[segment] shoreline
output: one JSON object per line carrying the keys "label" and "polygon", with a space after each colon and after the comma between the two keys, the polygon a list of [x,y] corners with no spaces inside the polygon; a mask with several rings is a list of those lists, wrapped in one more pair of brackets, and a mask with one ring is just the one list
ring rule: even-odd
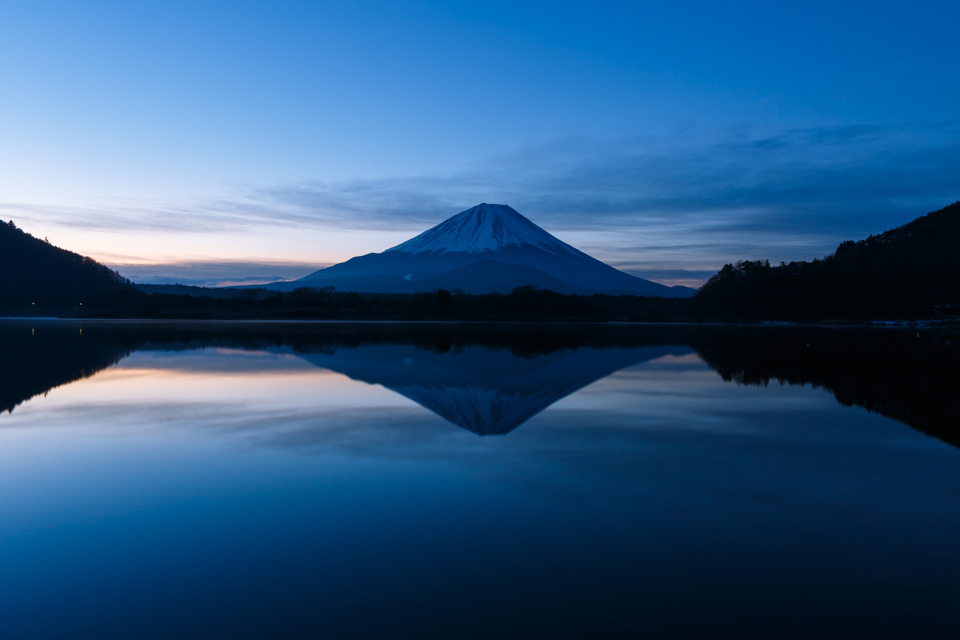
{"label": "shoreline", "polygon": [[877,321],[818,321],[812,322],[790,321],[756,321],[734,322],[704,321],[588,321],[564,320],[385,320],[363,319],[287,319],[167,318],[87,318],[65,317],[25,317],[7,316],[0,319],[4,323],[27,322],[122,324],[175,324],[192,323],[215,324],[234,324],[351,325],[361,324],[378,325],[513,325],[521,326],[538,325],[574,325],[588,327],[611,326],[674,326],[788,328],[865,328],[882,329],[925,328],[960,328],[960,320]]}

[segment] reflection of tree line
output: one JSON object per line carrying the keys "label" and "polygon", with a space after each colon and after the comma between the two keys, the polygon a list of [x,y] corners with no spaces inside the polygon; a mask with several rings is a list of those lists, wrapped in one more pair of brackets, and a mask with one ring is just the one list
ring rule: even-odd
{"label": "reflection of tree line", "polygon": [[894,419],[960,447],[960,398],[960,333],[948,330],[911,331],[880,329],[816,329],[784,327],[537,325],[360,324],[128,323],[65,324],[20,322],[0,328],[0,345],[4,365],[0,370],[0,410],[9,411],[27,399],[109,367],[135,350],[184,350],[215,347],[247,349],[287,348],[300,353],[329,353],[361,346],[406,345],[438,353],[456,352],[471,345],[506,350],[518,357],[529,358],[563,349],[592,348],[600,349],[690,345],[724,380],[745,384],[768,384],[771,380],[792,384],[810,384],[831,391],[841,404],[858,406]]}
{"label": "reflection of tree line", "polygon": [[724,380],[753,385],[768,384],[771,380],[791,384],[809,384],[831,391],[842,405],[859,407],[897,420],[949,443],[960,446],[960,341],[960,334],[954,332],[887,330],[784,330],[778,329],[756,330],[739,329],[723,332],[715,337],[697,336],[691,343],[701,356]]}
{"label": "reflection of tree line", "polygon": [[132,345],[127,347],[106,341],[94,339],[82,339],[79,326],[52,330],[27,325],[7,326],[0,329],[0,351],[2,362],[0,369],[0,412],[12,412],[15,407],[30,398],[47,392],[52,389],[95,374],[115,364],[130,353]]}

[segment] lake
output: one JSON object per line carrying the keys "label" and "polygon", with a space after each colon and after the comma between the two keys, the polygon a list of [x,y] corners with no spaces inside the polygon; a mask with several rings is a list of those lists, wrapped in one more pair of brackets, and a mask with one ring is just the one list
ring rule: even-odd
{"label": "lake", "polygon": [[949,329],[587,325],[227,323],[2,320],[0,335],[0,638],[583,638],[960,637],[960,334]]}

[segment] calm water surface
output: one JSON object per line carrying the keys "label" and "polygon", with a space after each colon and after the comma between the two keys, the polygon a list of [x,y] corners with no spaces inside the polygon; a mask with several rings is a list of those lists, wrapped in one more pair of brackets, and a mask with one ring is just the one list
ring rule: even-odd
{"label": "calm water surface", "polygon": [[960,341],[949,331],[772,328],[122,323],[0,322],[0,638],[317,638],[960,637]]}

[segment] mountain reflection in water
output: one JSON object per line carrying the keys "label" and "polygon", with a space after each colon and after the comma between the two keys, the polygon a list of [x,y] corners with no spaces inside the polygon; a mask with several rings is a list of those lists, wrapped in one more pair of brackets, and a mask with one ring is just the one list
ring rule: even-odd
{"label": "mountain reflection in water", "polygon": [[13,411],[17,405],[52,388],[96,374],[137,351],[181,351],[214,347],[273,352],[289,352],[313,364],[363,382],[381,385],[414,401],[452,423],[482,436],[507,434],[560,399],[619,370],[666,355],[697,354],[727,382],[762,386],[774,381],[795,385],[809,384],[831,391],[841,404],[857,406],[894,419],[955,446],[960,446],[960,339],[952,330],[853,329],[778,327],[532,325],[166,323],[10,321],[0,325],[0,349],[5,364],[0,372],[0,410]]}
{"label": "mountain reflection in water", "polygon": [[598,349],[564,349],[520,358],[505,350],[479,346],[468,346],[444,352],[418,349],[403,345],[379,345],[342,349],[332,354],[312,353],[300,356],[311,362],[359,381],[381,385],[414,401],[456,425],[480,435],[506,434],[557,401],[586,386],[623,368],[672,353],[690,352],[682,347],[649,347]]}
{"label": "mountain reflection in water", "polygon": [[417,638],[847,638],[960,637],[960,557],[955,540],[960,521],[956,335],[947,329],[846,329],[788,327],[116,322],[0,321],[0,407],[13,413],[0,415],[0,636],[4,640],[46,638]]}

